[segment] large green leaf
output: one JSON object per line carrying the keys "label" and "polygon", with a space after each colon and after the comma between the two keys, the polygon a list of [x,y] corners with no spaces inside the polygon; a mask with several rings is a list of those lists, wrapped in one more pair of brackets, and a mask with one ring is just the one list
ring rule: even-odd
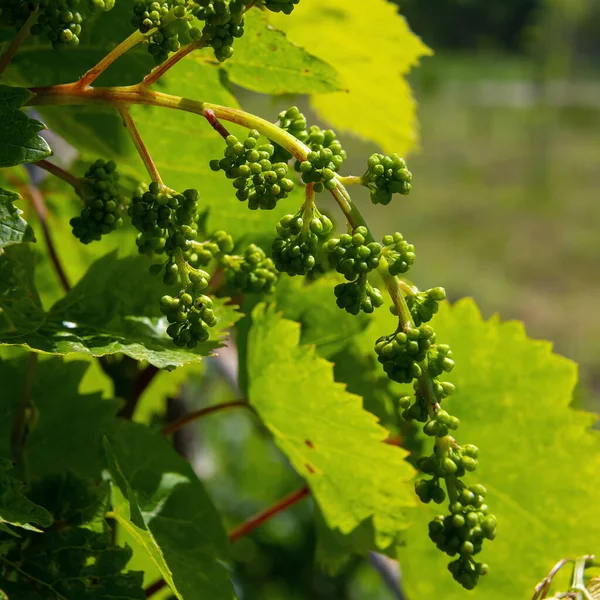
{"label": "large green leaf", "polygon": [[0,524],[6,524],[34,531],[41,531],[32,524],[44,527],[48,527],[53,521],[52,515],[44,508],[34,503],[25,496],[22,491],[22,483],[6,472],[12,467],[12,463],[4,459],[0,459]]}
{"label": "large green leaf", "polygon": [[142,544],[177,597],[183,600],[232,600],[233,592],[228,573],[223,563],[228,557],[227,537],[217,512],[188,462],[181,458],[163,437],[144,426],[128,422],[118,422],[107,434],[105,445],[111,479],[113,512],[117,522]]}
{"label": "large green leaf", "polygon": [[24,244],[8,246],[0,256],[0,339],[6,342],[37,330],[43,323],[45,319],[40,299],[34,284],[35,255],[31,248]]}
{"label": "large green leaf", "polygon": [[284,319],[271,307],[260,304],[254,309],[248,347],[249,400],[274,437],[275,442],[300,474],[305,477],[329,527],[343,534],[349,534],[370,519],[375,533],[374,542],[379,549],[388,548],[409,524],[408,509],[415,505],[414,495],[409,483],[414,471],[404,460],[406,451],[383,443],[388,434],[378,423],[374,416],[362,409],[360,397],[347,393],[343,385],[334,382],[332,365],[316,355],[314,346],[299,346],[300,325]]}
{"label": "large green leaf", "polygon": [[[45,315],[39,307],[34,316],[39,322],[37,327],[28,333],[20,335],[16,331],[0,337],[0,342],[26,346],[35,351],[62,355],[80,353],[96,356],[119,353],[123,353],[137,360],[145,360],[159,368],[173,368],[192,362],[197,362],[221,346],[224,331],[240,317],[234,306],[228,306],[225,300],[217,300],[215,311],[219,320],[217,326],[211,330],[212,339],[192,350],[177,348],[166,334],[166,321],[160,314],[158,299],[170,289],[163,286],[161,279],[151,277],[148,273],[148,261],[140,256],[119,259],[114,252],[96,261],[76,286]],[[0,257],[0,272],[2,272],[3,257]]]}
{"label": "large green leaf", "polygon": [[[457,366],[450,379],[457,385],[457,392],[448,403],[449,411],[460,418],[461,426],[457,433],[457,441],[476,444],[480,449],[480,466],[476,475],[488,489],[487,503],[498,518],[498,538],[486,545],[481,556],[490,565],[490,571],[470,597],[488,600],[531,597],[534,587],[561,557],[598,553],[600,549],[600,522],[597,515],[600,498],[598,475],[600,471],[600,434],[590,428],[597,419],[596,415],[573,410],[570,405],[577,376],[576,366],[570,361],[553,354],[550,343],[528,340],[522,324],[515,322],[501,323],[497,317],[484,321],[473,301],[465,300],[451,307],[443,305],[434,323],[439,340],[451,344]],[[421,506],[412,534],[399,552],[407,592],[411,597],[457,599],[465,598],[465,591],[454,583],[446,567],[447,560],[427,538],[427,522],[435,513],[435,507]]]}
{"label": "large green leaf", "polygon": [[349,91],[312,97],[312,104],[323,119],[340,130],[346,130],[375,142],[386,151],[404,153],[413,147],[417,139],[415,105],[410,88],[405,77],[421,56],[430,54],[430,50],[410,30],[405,20],[397,11],[397,6],[386,0],[369,0],[367,6],[364,0],[303,0],[295,9],[291,16],[277,15],[272,19],[274,23],[288,33],[289,38],[332,65],[341,75],[343,87]]}
{"label": "large green leaf", "polygon": [[4,247],[12,244],[35,241],[35,236],[32,229],[22,217],[22,212],[13,203],[21,199],[21,195],[0,188],[0,253],[2,253]]}
{"label": "large green leaf", "polygon": [[276,296],[277,307],[282,311],[285,318],[301,323],[301,344],[313,344],[317,347],[319,354],[325,358],[329,358],[350,343],[351,339],[367,326],[369,319],[363,314],[357,317],[350,314],[338,308],[333,290],[336,285],[344,281],[343,277],[332,273],[308,284],[300,277],[285,277],[281,279],[277,287]]}
{"label": "large green leaf", "polygon": [[27,116],[20,108],[34,95],[26,89],[11,87],[0,84],[0,167],[8,167],[38,161],[50,155],[51,151],[46,141],[39,135],[40,131],[46,128],[44,124]]}
{"label": "large green leaf", "polygon": [[[101,445],[101,429],[109,426],[121,404],[115,400],[103,400],[100,393],[82,395],[79,391],[80,383],[89,365],[83,362],[65,362],[57,358],[49,358],[38,362],[34,369],[28,368],[28,356],[13,360],[0,360],[0,380],[6,382],[0,402],[0,440],[2,444],[0,454],[6,458],[11,456],[10,442],[13,421],[24,400],[32,402],[34,415],[25,444],[27,469],[30,475],[41,477],[70,470],[84,477],[98,477],[104,461]],[[26,377],[30,382],[30,388],[27,393]],[[24,394],[30,397],[24,399]]]}
{"label": "large green leaf", "polygon": [[[312,55],[289,41],[283,33],[269,26],[266,14],[256,9],[247,13],[244,37],[236,42],[234,57],[223,64],[224,69],[233,83],[254,91],[267,94],[304,94],[339,91],[341,86],[337,72],[326,62]],[[201,61],[205,57],[201,54],[196,54]]]}
{"label": "large green leaf", "polygon": [[39,480],[32,486],[31,495],[38,502],[44,504],[54,517],[54,523],[42,535],[27,530],[17,537],[0,536],[3,552],[0,561],[0,580],[10,599],[61,600],[141,600],[145,597],[142,585],[142,573],[124,570],[131,556],[131,549],[115,546],[104,517],[108,491],[108,485],[100,485],[94,480],[79,478],[68,471]]}

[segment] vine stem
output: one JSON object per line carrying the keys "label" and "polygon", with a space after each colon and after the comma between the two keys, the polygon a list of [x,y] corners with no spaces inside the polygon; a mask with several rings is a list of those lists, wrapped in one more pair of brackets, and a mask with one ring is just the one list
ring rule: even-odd
{"label": "vine stem", "polygon": [[269,520],[273,517],[291,507],[310,494],[310,490],[308,486],[303,487],[283,498],[274,505],[247,520],[239,526],[228,533],[229,542],[233,542],[238,539],[247,535]]}
{"label": "vine stem", "polygon": [[136,149],[151,179],[162,187],[164,187],[163,181],[153,160],[144,143],[127,107],[122,105],[117,108],[123,120],[124,125],[128,131]]}
{"label": "vine stem", "polygon": [[199,39],[186,45],[172,55],[165,61],[153,69],[143,80],[141,86],[150,87],[155,83],[169,70],[183,58],[195,50],[203,48],[207,45]]}
{"label": "vine stem", "polygon": [[26,38],[30,31],[30,29],[37,17],[37,8],[29,16],[12,41],[7,49],[0,58],[0,74],[4,72],[11,62],[23,42]]}
{"label": "vine stem", "polygon": [[56,177],[64,181],[73,187],[79,196],[81,193],[81,179],[57,165],[45,159],[35,162],[34,165],[46,171]]}
{"label": "vine stem", "polygon": [[223,139],[227,139],[229,137],[230,133],[225,127],[217,118],[213,110],[211,109],[205,109],[205,117],[209,123],[213,128]]}
{"label": "vine stem", "polygon": [[341,183],[346,186],[351,185],[360,185],[364,184],[364,178],[361,176],[346,176],[344,177],[340,177],[338,178],[340,182]]}
{"label": "vine stem", "polygon": [[71,287],[65,271],[59,258],[53,240],[47,220],[48,215],[43,196],[39,189],[31,185],[25,185],[10,176],[9,179],[10,183],[16,187],[22,194],[29,199],[40,222],[44,239],[47,246],[51,261],[55,272],[64,291],[68,293]]}
{"label": "vine stem", "polygon": [[198,420],[208,415],[226,410],[232,408],[241,407],[250,408],[249,404],[244,400],[239,400],[206,407],[186,414],[165,426],[161,431],[162,436],[169,436],[178,431],[188,424],[196,420]]}
{"label": "vine stem", "polygon": [[94,66],[90,69],[73,85],[77,88],[84,89],[90,87],[93,82],[119,58],[129,50],[139,43],[145,40],[147,36],[155,32],[157,28],[153,28],[148,32],[144,34],[137,30],[107,54]]}

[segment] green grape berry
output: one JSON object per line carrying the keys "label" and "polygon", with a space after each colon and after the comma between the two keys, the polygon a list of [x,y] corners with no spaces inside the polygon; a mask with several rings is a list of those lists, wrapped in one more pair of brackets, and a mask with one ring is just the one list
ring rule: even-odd
{"label": "green grape berry", "polygon": [[337,306],[342,309],[353,315],[358,315],[360,311],[370,314],[377,308],[383,305],[383,297],[380,291],[369,284],[365,276],[361,276],[356,280],[349,283],[343,283],[335,286],[334,291]]}
{"label": "green grape berry", "polygon": [[416,325],[429,322],[439,310],[439,303],[446,298],[446,293],[443,287],[435,287],[424,292],[420,292],[415,295],[407,296],[406,300],[413,319]]}
{"label": "green grape berry", "polygon": [[208,296],[182,291],[176,298],[166,294],[160,300],[160,308],[170,324],[167,329],[167,334],[172,337],[176,346],[181,347],[194,348],[200,343],[207,341],[209,337],[208,328],[214,327],[218,321],[213,309],[213,302]]}
{"label": "green grape berry", "polygon": [[300,172],[303,183],[312,184],[316,192],[320,192],[326,189],[331,190],[336,187],[334,177],[347,157],[346,153],[333,130],[323,130],[317,126],[312,126],[308,129],[306,138],[303,140],[310,150],[305,161],[296,163],[296,169]]}
{"label": "green grape berry", "polygon": [[226,139],[227,143],[223,159],[211,161],[210,166],[213,171],[224,171],[227,178],[233,180],[233,186],[236,190],[236,197],[243,202],[247,202],[250,209],[272,210],[280,200],[286,198],[294,188],[294,183],[288,176],[289,168],[286,162],[271,162],[275,151],[273,144],[269,143],[259,143],[260,133],[252,129],[243,143],[239,141],[237,137],[231,135]]}
{"label": "green grape berry", "polygon": [[320,244],[320,240],[327,237],[333,228],[333,225],[329,218],[321,214],[313,204],[307,209],[302,209],[293,215],[287,215],[280,220],[277,226],[278,237],[274,240],[272,247],[273,260],[278,271],[287,273],[292,276],[297,275],[306,275],[313,269],[316,263],[316,257]]}
{"label": "green grape berry", "polygon": [[223,260],[225,278],[228,289],[233,293],[255,293],[268,294],[273,292],[278,280],[278,273],[273,262],[258,245],[251,244],[241,256],[226,255]]}
{"label": "green grape berry", "polygon": [[189,253],[193,246],[192,242],[197,238],[197,223],[199,204],[198,190],[189,189],[180,194],[159,186],[156,182],[152,182],[148,187],[140,186],[133,196],[129,211],[133,224],[139,232],[136,241],[140,253],[149,255],[165,253],[171,255],[179,250],[183,253]]}
{"label": "green grape berry", "polygon": [[452,358],[452,352],[449,346],[444,344],[436,344],[428,353],[428,370],[432,377],[437,377],[445,372],[448,373],[452,371],[455,365],[454,361]]}
{"label": "green grape berry", "polygon": [[368,232],[367,227],[359,226],[353,230],[351,234],[345,234],[337,238],[328,240],[323,247],[324,251],[330,256],[330,260],[338,272],[344,275],[349,281],[366,274],[379,266],[382,252],[382,246],[376,242],[367,242]]}
{"label": "green grape berry", "polygon": [[385,235],[382,241],[383,249],[383,253],[387,260],[390,274],[395,276],[406,273],[414,263],[416,258],[414,246],[405,241],[403,236],[397,232],[392,235]]}
{"label": "green grape berry", "polygon": [[119,178],[116,162],[97,159],[86,172],[82,184],[85,205],[79,216],[70,220],[73,235],[85,244],[100,240],[102,236],[115,230],[123,224],[123,211],[124,199],[120,194],[118,184]]}
{"label": "green grape berry", "polygon": [[82,31],[82,27],[89,14],[97,10],[108,11],[114,7],[116,0],[90,0],[86,4],[81,0],[3,0],[0,4],[0,16],[4,25],[16,28],[21,28],[33,11],[37,11],[35,21],[31,27],[30,31],[32,35],[39,36],[44,35],[51,43],[54,49],[58,49],[77,45]]}
{"label": "green grape berry", "polygon": [[225,231],[219,230],[210,235],[205,241],[196,243],[193,247],[186,255],[187,262],[194,267],[203,266],[207,266],[212,260],[223,256],[232,252],[234,245],[232,236]]}
{"label": "green grape berry", "polygon": [[198,8],[197,4],[190,0],[134,0],[131,24],[144,34],[148,34],[148,51],[153,57],[157,64],[164,62],[172,52],[179,50],[181,46],[190,42],[200,36],[200,31],[193,25],[192,21]]}
{"label": "green grape berry", "polygon": [[414,379],[420,377],[423,371],[419,364],[425,360],[428,351],[435,342],[435,334],[432,328],[427,325],[423,325],[418,328],[409,329],[405,332],[400,332],[381,337],[377,341],[375,347],[379,362],[383,365],[384,370],[390,379],[399,383],[409,383]]}
{"label": "green grape berry", "polygon": [[233,56],[233,44],[236,39],[242,37],[244,33],[244,17],[247,3],[243,0],[195,0],[196,6],[193,11],[194,16],[205,22],[200,38],[205,44],[213,48],[217,60],[222,62]]}
{"label": "green grape berry", "polygon": [[[278,126],[292,135],[300,141],[304,142],[308,138],[307,123],[306,117],[302,114],[296,106],[293,106],[288,109],[279,113],[278,118]],[[292,157],[291,153],[278,144],[274,144],[275,151],[272,160],[276,162],[288,162]]]}
{"label": "green grape berry", "polygon": [[396,154],[389,156],[375,153],[368,160],[367,169],[362,179],[364,183],[370,190],[371,200],[374,204],[379,204],[388,205],[391,201],[394,194],[406,195],[410,193],[411,187],[412,175],[408,169],[405,161]]}

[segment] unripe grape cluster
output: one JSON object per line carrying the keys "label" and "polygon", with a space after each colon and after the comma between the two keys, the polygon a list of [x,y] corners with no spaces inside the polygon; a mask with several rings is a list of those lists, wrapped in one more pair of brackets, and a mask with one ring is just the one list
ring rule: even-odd
{"label": "unripe grape cluster", "polygon": [[243,0],[195,0],[199,7],[193,12],[197,18],[205,22],[201,35],[201,39],[212,48],[218,61],[222,62],[229,58],[233,55],[233,46],[234,40],[243,36],[244,32],[244,17],[247,2]]}
{"label": "unripe grape cluster", "polygon": [[278,201],[287,197],[294,187],[294,183],[288,176],[289,168],[286,162],[271,162],[275,151],[274,147],[270,142],[259,143],[260,133],[251,129],[245,142],[240,142],[236,136],[228,135],[223,159],[210,161],[210,166],[213,171],[224,171],[227,178],[233,180],[233,187],[237,190],[236,196],[240,201],[248,202],[248,207],[253,210],[259,209],[268,210],[274,209]]}
{"label": "unripe grape cluster", "polygon": [[367,279],[367,274],[378,267],[382,252],[382,244],[367,241],[369,233],[366,227],[360,226],[353,230],[351,234],[344,234],[338,238],[329,239],[323,246],[324,251],[328,254],[331,264],[350,282],[337,285],[334,289],[337,306],[355,315],[362,311],[366,313],[371,313],[383,304],[383,298],[381,292],[371,286]]}
{"label": "unripe grape cluster", "polygon": [[366,275],[363,275],[355,281],[348,283],[342,283],[335,286],[334,291],[337,306],[351,314],[356,315],[361,311],[367,314],[371,314],[377,308],[383,305],[384,300],[380,291],[372,286],[367,280]]}
{"label": "unripe grape cluster", "polygon": [[[439,549],[452,557],[458,557],[453,561],[449,563],[448,568],[456,580],[467,589],[473,589],[476,585],[480,576],[488,573],[488,566],[484,563],[477,562],[474,557],[481,551],[485,539],[491,540],[495,539],[497,530],[497,521],[495,516],[490,513],[489,507],[485,504],[486,488],[478,484],[467,487],[458,482],[457,489],[457,499],[449,505],[449,514],[436,516],[429,524],[429,536]],[[476,453],[476,448],[472,447]]]}
{"label": "unripe grape cluster", "polygon": [[186,256],[187,262],[194,267],[202,266],[206,266],[214,259],[219,258],[231,252],[234,247],[233,237],[225,231],[220,230],[213,233],[209,238],[202,242],[198,242]]}
{"label": "unripe grape cluster", "polygon": [[164,254],[171,255],[179,248],[183,253],[189,252],[192,247],[192,241],[197,238],[198,194],[197,190],[189,189],[180,194],[161,186],[153,181],[145,192],[143,187],[137,190],[133,197],[129,210],[133,224],[139,232],[136,241],[140,254]]}
{"label": "unripe grape cluster", "polygon": [[3,24],[18,28],[22,26],[33,11],[37,9],[37,18],[30,31],[32,35],[37,36],[45,35],[55,49],[77,45],[87,13],[97,10],[108,11],[114,7],[115,0],[1,0],[0,5],[0,16]]}
{"label": "unripe grape cluster", "polygon": [[85,244],[100,240],[102,236],[109,233],[122,225],[123,208],[124,200],[119,191],[117,166],[115,162],[98,159],[87,169],[82,182],[82,198],[85,202],[85,206],[78,217],[70,219],[73,235]]}
{"label": "unripe grape cluster", "polygon": [[444,288],[440,287],[435,287],[423,292],[419,292],[414,295],[410,295],[406,297],[406,301],[415,325],[419,325],[430,321],[439,310],[439,303],[446,299],[446,293]]}
{"label": "unripe grape cluster", "polygon": [[[295,105],[288,109],[279,113],[278,118],[278,125],[297,139],[303,142],[307,140],[308,134],[307,127],[308,127],[306,118]],[[275,150],[274,159],[283,162],[287,162],[292,158],[292,154],[279,145],[274,144]]]}
{"label": "unripe grape cluster", "polygon": [[291,275],[305,275],[313,269],[316,263],[316,256],[322,239],[326,238],[333,229],[333,225],[330,219],[319,212],[312,203],[308,210],[299,210],[296,214],[284,216],[279,222],[277,226],[278,237],[274,240],[272,248],[273,260],[278,271],[287,273]]}
{"label": "unripe grape cluster", "polygon": [[148,52],[154,57],[156,64],[164,62],[171,52],[176,52],[182,45],[200,37],[201,31],[191,24],[197,5],[190,0],[134,0],[131,22],[140,32],[146,34],[155,29],[149,36]]}
{"label": "unripe grape cluster", "polygon": [[327,241],[323,248],[329,255],[338,272],[342,274],[350,281],[377,268],[381,259],[382,245],[376,242],[367,242],[369,233],[366,227],[360,226],[353,230],[351,234],[345,234]]}
{"label": "unripe grape cluster", "polygon": [[411,190],[412,173],[407,169],[406,161],[398,155],[386,156],[375,152],[368,160],[367,170],[362,179],[365,186],[369,188],[370,192],[371,200],[374,204],[379,204],[388,205],[391,201],[394,194],[408,195]]}
{"label": "unripe grape cluster", "polygon": [[310,148],[307,159],[296,166],[304,183],[313,183],[316,192],[320,192],[325,189],[331,190],[336,187],[334,180],[335,175],[338,171],[347,157],[346,153],[333,130],[323,130],[316,125],[309,128],[305,137],[302,141]]}
{"label": "unripe grape cluster", "polygon": [[263,250],[255,244],[250,244],[242,256],[227,255],[223,258],[224,274],[227,287],[230,291],[240,293],[249,293],[268,294],[273,292],[278,279],[278,273],[272,259],[268,258]]}
{"label": "unripe grape cluster", "polygon": [[406,273],[414,263],[416,258],[414,245],[408,243],[400,233],[397,232],[392,235],[385,235],[382,241],[384,249],[384,254],[388,263],[388,268],[391,275],[398,275]]}
{"label": "unripe grape cluster", "polygon": [[191,293],[183,290],[176,298],[169,295],[163,296],[160,301],[160,308],[170,324],[167,329],[168,335],[173,338],[175,345],[179,347],[195,348],[200,343],[207,341],[209,337],[207,327],[214,327],[217,322],[217,318],[212,309],[214,303],[208,296],[197,293],[197,287],[191,287]]}
{"label": "unripe grape cluster", "polygon": [[419,363],[424,362],[428,352],[434,344],[436,337],[433,329],[427,325],[423,325],[417,328],[413,328],[386,336],[380,337],[377,341],[375,347],[378,359],[387,375],[391,380],[400,383],[410,383],[423,374],[423,368]]}

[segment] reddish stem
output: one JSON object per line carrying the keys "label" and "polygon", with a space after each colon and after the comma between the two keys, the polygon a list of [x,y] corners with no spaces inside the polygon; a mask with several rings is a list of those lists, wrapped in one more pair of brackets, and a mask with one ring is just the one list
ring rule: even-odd
{"label": "reddish stem", "polygon": [[252,532],[264,523],[273,517],[291,507],[310,494],[309,486],[305,486],[285,497],[271,507],[249,519],[233,530],[229,532],[228,537],[231,543],[242,537]]}
{"label": "reddish stem", "polygon": [[142,85],[148,87],[152,85],[157,81],[169,70],[182,59],[190,53],[197,49],[203,48],[206,44],[198,40],[186,45],[172,55],[164,62],[153,69],[143,80]]}
{"label": "reddish stem", "polygon": [[22,184],[16,180],[10,177],[9,181],[21,191],[22,195],[27,196],[31,202],[40,222],[44,239],[46,243],[53,266],[61,285],[65,292],[69,292],[71,287],[56,251],[47,221],[47,211],[42,193],[35,186]]}
{"label": "reddish stem", "polygon": [[145,592],[145,596],[150,597],[156,593],[157,593],[166,587],[166,583],[164,579],[160,579],[155,582],[146,588]]}
{"label": "reddish stem", "polygon": [[186,425],[205,416],[231,408],[238,407],[249,407],[248,403],[243,400],[239,400],[226,403],[219,404],[207,407],[191,412],[172,422],[167,425],[162,429],[161,434],[164,436],[169,436],[182,428]]}
{"label": "reddish stem", "polygon": [[215,115],[214,111],[210,109],[206,109],[204,112],[204,116],[212,127],[216,131],[225,139],[231,134],[218,119]]}
{"label": "reddish stem", "polygon": [[128,131],[138,153],[143,162],[146,169],[152,180],[157,183],[162,187],[164,187],[163,183],[157,168],[149,152],[146,147],[140,134],[127,108],[123,106],[119,106],[119,111],[123,120],[124,125]]}
{"label": "reddish stem", "polygon": [[33,164],[38,167],[46,171],[69,184],[79,193],[81,184],[81,180],[80,179],[59,166],[49,161],[44,159]]}

